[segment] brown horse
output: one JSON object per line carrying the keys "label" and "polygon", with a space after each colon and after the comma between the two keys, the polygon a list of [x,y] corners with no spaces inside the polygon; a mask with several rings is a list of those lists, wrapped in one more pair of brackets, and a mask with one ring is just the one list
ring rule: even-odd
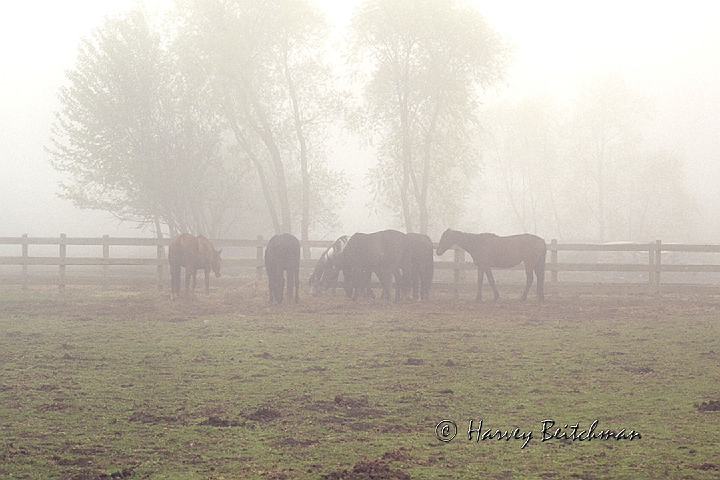
{"label": "brown horse", "polygon": [[299,288],[300,246],[299,240],[291,234],[280,234],[272,237],[266,246],[264,261],[269,284],[269,294],[270,303],[276,302],[282,304],[285,278],[284,271],[287,271],[287,290],[288,298],[292,298],[294,288],[295,303],[299,303]]}
{"label": "brown horse", "polygon": [[505,268],[511,268],[523,262],[525,267],[527,282],[521,299],[525,300],[533,281],[533,270],[537,278],[537,293],[540,301],[544,300],[544,285],[545,263],[547,248],[545,241],[541,238],[530,234],[523,234],[504,237],[489,233],[473,234],[448,229],[443,234],[437,247],[437,255],[441,255],[448,249],[454,245],[461,247],[471,255],[478,269],[478,290],[476,300],[481,300],[481,294],[483,275],[487,276],[494,293],[495,301],[499,296],[490,267]]}
{"label": "brown horse", "polygon": [[193,281],[193,290],[195,289],[197,270],[201,269],[205,270],[205,281],[206,293],[209,293],[209,280],[210,270],[214,271],[216,277],[220,277],[221,261],[221,251],[216,251],[209,240],[200,234],[197,238],[188,233],[183,233],[172,239],[169,245],[168,254],[168,259],[170,267],[171,285],[171,300],[180,296],[180,286],[181,268],[185,268],[185,293],[189,293],[190,277]]}
{"label": "brown horse", "polygon": [[402,273],[409,276],[409,280],[405,279],[405,289],[404,293],[406,296],[412,284],[413,295],[413,299],[418,299],[425,300],[428,298],[434,272],[433,247],[432,241],[427,235],[416,233],[406,233],[405,258],[404,264],[409,266],[410,271]]}
{"label": "brown horse", "polygon": [[349,238],[346,234],[336,240],[320,257],[312,274],[309,279],[309,283],[312,296],[316,296],[327,289],[332,288],[334,293],[340,271],[336,263],[337,258],[345,248]]}
{"label": "brown horse", "polygon": [[339,266],[343,271],[346,287],[346,293],[356,300],[361,292],[371,292],[370,283],[372,272],[376,274],[383,287],[383,293],[381,298],[389,299],[393,276],[396,282],[396,300],[399,300],[403,286],[403,277],[401,271],[406,260],[404,256],[406,235],[396,230],[386,230],[369,234],[356,233],[349,240],[339,259]]}

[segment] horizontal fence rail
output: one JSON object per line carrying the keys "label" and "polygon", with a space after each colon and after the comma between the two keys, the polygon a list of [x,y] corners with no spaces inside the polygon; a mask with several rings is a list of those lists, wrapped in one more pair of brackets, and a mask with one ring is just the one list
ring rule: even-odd
{"label": "horizontal fence rail", "polygon": [[[0,285],[19,285],[25,288],[31,285],[56,285],[63,296],[67,285],[92,286],[155,286],[162,291],[169,282],[166,250],[170,239],[111,237],[107,235],[100,238],[70,237],[62,234],[58,237],[0,237]],[[720,245],[665,244],[658,240],[652,243],[564,244],[553,240],[548,243],[546,266],[546,287],[548,291],[571,290],[576,287],[596,288],[609,285],[628,291],[658,294],[663,290],[674,291],[681,289],[696,291],[703,288],[720,289]],[[223,277],[221,283],[237,283],[250,275],[261,281],[264,274],[264,250],[268,240],[259,235],[256,239],[213,239],[214,248],[223,248]],[[435,260],[436,277],[433,284],[450,286],[456,297],[461,288],[476,284],[475,267],[469,255],[461,249],[455,248]],[[321,254],[333,241],[301,241],[304,252],[310,253],[301,262],[301,277],[307,279]],[[524,267],[520,265],[506,272],[493,270],[498,283],[524,283]],[[691,281],[677,282],[660,281],[669,274],[693,275]]]}

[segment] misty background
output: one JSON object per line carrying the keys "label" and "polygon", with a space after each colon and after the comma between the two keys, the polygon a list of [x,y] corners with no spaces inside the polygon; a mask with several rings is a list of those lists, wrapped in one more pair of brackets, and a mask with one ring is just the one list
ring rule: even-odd
{"label": "misty background", "polygon": [[[720,34],[715,24],[720,7],[710,2],[687,2],[681,7],[650,2],[554,2],[472,1],[473,5],[495,31],[514,46],[505,79],[483,90],[478,137],[478,174],[468,186],[464,207],[451,226],[434,222],[427,231],[435,241],[444,228],[512,234],[526,231],[562,241],[648,241],[655,240],[706,243],[720,243],[720,222],[716,211],[720,201],[718,153],[720,149]],[[104,17],[119,15],[138,5],[132,1],[72,1],[6,3],[0,10],[0,106],[0,236],[58,236],[60,232],[73,236],[151,236],[152,232],[99,211],[81,210],[57,196],[62,175],[51,166],[49,148],[54,115],[60,110],[59,89],[68,84],[66,72],[74,70],[80,41],[102,25]],[[344,201],[336,212],[340,225],[315,229],[310,237],[330,239],[340,234],[403,227],[401,219],[380,204],[369,205],[372,195],[368,174],[377,163],[377,152],[357,136],[338,127],[328,143],[328,166],[345,173],[348,183]],[[604,174],[613,180],[623,175],[623,181],[609,181],[604,208],[624,213],[600,234],[591,217],[593,208],[580,209],[581,204],[594,202],[577,193],[597,188],[592,179],[597,170],[593,164],[582,166],[578,159],[593,156],[578,139],[597,131],[592,99],[614,99],[616,107],[635,105],[620,131],[608,134],[632,137],[616,164],[609,162]],[[338,39],[343,39],[354,9],[360,2],[318,1]],[[249,215],[237,238],[272,233],[272,223]],[[170,2],[144,1],[148,14],[165,10]],[[668,200],[647,205],[642,204],[648,198]],[[654,188],[654,196],[632,196]],[[675,223],[663,225],[663,219],[672,217]],[[573,198],[557,198],[565,192]]]}

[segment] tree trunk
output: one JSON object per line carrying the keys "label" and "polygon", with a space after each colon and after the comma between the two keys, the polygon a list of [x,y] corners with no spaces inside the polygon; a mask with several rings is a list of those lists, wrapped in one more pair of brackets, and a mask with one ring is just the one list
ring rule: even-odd
{"label": "tree trunk", "polygon": [[409,233],[414,231],[409,197],[412,156],[412,142],[410,134],[409,103],[409,72],[410,48],[408,48],[404,65],[403,73],[398,75],[398,101],[400,112],[401,144],[400,155],[400,160],[402,163],[403,175],[401,187],[401,202],[403,215],[406,231]]}
{"label": "tree trunk", "polygon": [[275,232],[281,232],[281,226],[277,215],[277,211],[273,200],[272,193],[261,162],[259,158],[254,154],[250,146],[239,127],[233,118],[229,118],[231,127],[239,144],[242,146],[246,153],[250,158],[258,174],[263,192],[265,202],[273,224],[273,228]]}
{"label": "tree trunk", "polygon": [[[288,54],[287,45],[284,52],[284,64],[285,72],[293,113],[296,133],[300,149],[301,176],[302,182],[302,204],[301,227],[301,239],[303,243],[309,241],[310,191],[310,177],[308,169],[308,162],[307,145],[303,129],[303,124],[301,118],[300,108],[294,83],[290,73],[287,54]],[[306,245],[303,249],[303,258],[310,259],[310,249]]]}
{"label": "tree trunk", "polygon": [[268,150],[275,172],[276,185],[280,206],[280,230],[276,230],[276,234],[287,233],[291,233],[291,215],[289,203],[287,184],[281,155],[273,134],[272,129],[266,117],[254,90],[248,89],[249,95],[253,109],[259,123],[251,122],[252,126],[260,137]]}

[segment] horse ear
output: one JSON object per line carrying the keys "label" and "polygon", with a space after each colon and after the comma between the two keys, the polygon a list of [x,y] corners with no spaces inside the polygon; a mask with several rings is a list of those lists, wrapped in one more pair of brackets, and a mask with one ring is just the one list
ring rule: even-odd
{"label": "horse ear", "polygon": [[216,252],[219,254],[221,254],[221,253],[223,249],[222,248]]}

